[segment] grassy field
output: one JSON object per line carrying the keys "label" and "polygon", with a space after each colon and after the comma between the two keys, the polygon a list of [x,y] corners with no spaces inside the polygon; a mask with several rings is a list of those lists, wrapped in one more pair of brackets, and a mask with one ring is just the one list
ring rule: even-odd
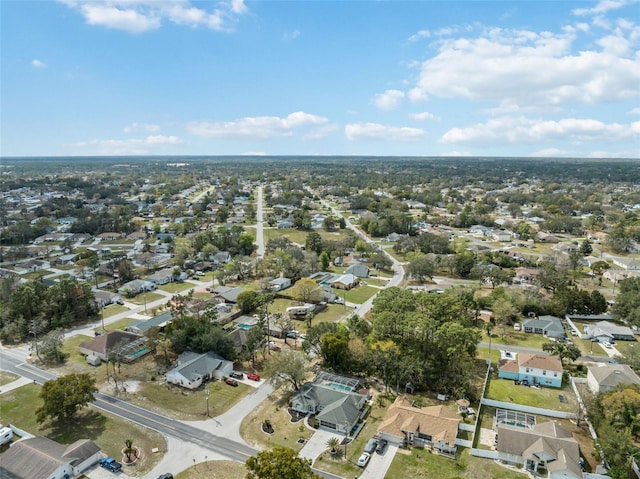
{"label": "grassy field", "polygon": [[[267,244],[270,239],[284,237],[288,238],[291,242],[303,245],[305,245],[307,236],[311,231],[303,231],[292,229],[264,228],[264,236],[265,244]],[[319,233],[323,240],[338,240],[345,234],[341,230],[329,232],[322,230],[312,230],[315,232]]]}
{"label": "grassy field", "polygon": [[[39,397],[40,386],[32,385],[27,385],[4,394],[0,403],[0,413],[3,423],[11,423],[24,430],[35,435],[42,435],[61,443],[67,445],[79,439],[90,439],[100,446],[105,454],[120,459],[125,439],[131,439],[134,446],[141,450],[142,456],[136,465],[125,469],[126,474],[133,476],[142,476],[152,469],[160,460],[167,449],[165,440],[161,434],[152,430],[134,424],[91,407],[81,410],[74,419],[72,428],[68,425],[48,424],[41,425],[36,422],[34,412],[42,403]],[[161,454],[155,454],[150,451],[154,448],[158,448]]]}
{"label": "grassy field", "polygon": [[4,371],[0,371],[0,386],[11,383],[19,378],[18,376],[12,373]]}
{"label": "grassy field", "polygon": [[[278,446],[285,446],[300,452],[304,444],[296,442],[301,438],[307,441],[314,431],[306,427],[302,421],[291,423],[291,417],[287,411],[289,396],[285,394],[274,393],[244,418],[240,430],[241,435],[248,443],[257,447],[268,448]],[[275,432],[271,435],[264,433],[261,428],[263,421],[269,419]]]}
{"label": "grassy field", "polygon": [[635,349],[640,347],[639,343],[636,341],[617,341],[615,345],[615,348],[619,351],[622,356],[626,356],[630,350]]}
{"label": "grassy field", "polygon": [[[574,393],[569,384],[565,384],[562,388],[548,388],[544,387],[537,389],[520,385],[515,385],[512,380],[491,378],[489,383],[486,394],[488,398],[501,401],[514,403],[536,407],[569,412],[575,412],[577,409],[577,401]],[[559,397],[560,393],[565,396],[567,402],[560,402]]]}
{"label": "grassy field", "polygon": [[351,302],[357,304],[362,304],[377,293],[380,290],[371,286],[359,286],[353,289],[345,291],[336,291],[337,295],[345,298],[347,302]]}
{"label": "grassy field", "polygon": [[128,310],[129,309],[124,306],[117,304],[113,304],[106,306],[103,310],[104,317],[106,318],[128,311]]}
{"label": "grassy field", "polygon": [[[158,286],[159,290],[172,294],[177,294],[194,287],[194,284],[190,282],[173,282]],[[146,301],[150,301],[148,297]]]}
{"label": "grassy field", "polygon": [[245,465],[238,462],[221,460],[217,461],[209,461],[197,464],[189,468],[174,476],[177,479],[245,479],[247,472]]}
{"label": "grassy field", "polygon": [[[157,300],[163,299],[166,297],[162,294],[151,292],[140,294],[132,298],[125,298],[125,301],[138,305],[142,305],[146,303],[148,304]],[[146,294],[146,299],[144,298]]]}
{"label": "grassy field", "polygon": [[[549,342],[549,340],[540,334],[517,332],[513,330],[513,327],[507,327],[504,333],[504,335],[500,327],[495,327],[492,333],[491,343],[496,346],[500,346],[504,345],[509,346],[516,346],[527,347],[537,349],[542,349],[542,344]],[[483,336],[482,341],[489,342],[489,338],[485,330],[483,332]]]}
{"label": "grassy field", "polygon": [[407,479],[501,479],[526,478],[526,475],[499,465],[494,461],[471,456],[468,449],[463,449],[456,461],[436,454],[432,454],[423,448],[415,449],[409,451],[399,450],[395,457],[385,478],[390,479],[400,478]]}

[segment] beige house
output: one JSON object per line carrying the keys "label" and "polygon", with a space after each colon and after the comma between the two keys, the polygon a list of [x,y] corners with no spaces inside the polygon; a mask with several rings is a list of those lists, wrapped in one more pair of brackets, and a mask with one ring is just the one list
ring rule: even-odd
{"label": "beige house", "polygon": [[378,429],[378,436],[392,444],[404,447],[412,446],[429,447],[440,453],[454,457],[456,450],[455,442],[461,420],[460,416],[442,405],[419,408],[413,406],[413,402],[405,396],[399,396],[394,403],[388,410],[385,418]]}
{"label": "beige house", "polygon": [[499,454],[499,459],[507,463],[523,467],[528,472],[541,477],[546,477],[550,479],[582,479],[582,471],[579,463],[580,457],[579,443],[574,439],[572,433],[561,426],[556,422],[551,421],[535,425],[532,429],[502,424],[498,425],[497,433],[498,439],[496,448]]}
{"label": "beige house", "polygon": [[600,365],[588,368],[587,381],[590,390],[595,394],[612,390],[619,384],[633,384],[640,385],[640,378],[628,365],[622,364],[600,364]]}

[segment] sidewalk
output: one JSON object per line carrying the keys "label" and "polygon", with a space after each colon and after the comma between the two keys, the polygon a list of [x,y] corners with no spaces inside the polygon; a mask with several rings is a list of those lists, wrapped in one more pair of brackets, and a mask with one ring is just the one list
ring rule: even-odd
{"label": "sidewalk", "polygon": [[4,385],[0,387],[0,394],[3,394],[8,392],[14,389],[16,389],[27,384],[29,384],[33,382],[27,378],[22,377],[10,383]]}

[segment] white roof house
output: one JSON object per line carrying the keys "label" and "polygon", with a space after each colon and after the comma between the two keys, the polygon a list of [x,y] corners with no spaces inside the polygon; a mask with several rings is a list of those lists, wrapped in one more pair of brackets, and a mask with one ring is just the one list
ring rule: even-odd
{"label": "white roof house", "polygon": [[613,389],[619,384],[633,384],[640,385],[640,379],[627,364],[601,364],[598,366],[592,366],[588,367],[587,382],[590,390],[594,393],[606,392]]}

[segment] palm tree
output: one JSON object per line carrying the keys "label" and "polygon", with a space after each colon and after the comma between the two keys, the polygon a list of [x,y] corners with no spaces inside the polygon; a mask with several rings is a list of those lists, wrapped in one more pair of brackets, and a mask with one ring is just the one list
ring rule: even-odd
{"label": "palm tree", "polygon": [[326,446],[330,448],[330,451],[331,455],[335,455],[338,449],[340,442],[339,438],[333,436],[326,441]]}
{"label": "palm tree", "polygon": [[133,445],[133,441],[131,439],[127,439],[123,442],[125,443],[125,448],[123,452],[126,456],[127,460],[127,462],[131,462],[132,460],[131,456],[134,452],[134,450],[132,446]]}

